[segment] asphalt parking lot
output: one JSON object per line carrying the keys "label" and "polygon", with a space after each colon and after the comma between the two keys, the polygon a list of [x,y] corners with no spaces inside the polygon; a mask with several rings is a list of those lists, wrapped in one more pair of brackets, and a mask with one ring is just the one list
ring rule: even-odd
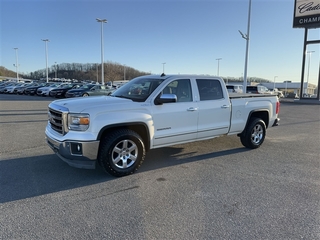
{"label": "asphalt parking lot", "polygon": [[268,129],[265,142],[259,149],[253,150],[244,149],[237,136],[220,137],[216,139],[153,150],[149,152],[143,165],[135,174],[121,178],[115,178],[105,173],[99,168],[95,170],[88,170],[72,168],[55,156],[44,140],[44,132],[47,116],[47,105],[54,99],[45,97],[8,95],[2,93],[0,100],[0,239],[255,239],[320,239],[320,105],[299,104],[282,102],[280,109],[280,126]]}

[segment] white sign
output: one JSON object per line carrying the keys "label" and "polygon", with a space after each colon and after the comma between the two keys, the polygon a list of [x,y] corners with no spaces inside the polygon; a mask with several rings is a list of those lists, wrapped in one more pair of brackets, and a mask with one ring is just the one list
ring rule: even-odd
{"label": "white sign", "polygon": [[293,27],[308,28],[316,28],[320,27],[320,0],[295,0],[294,18]]}

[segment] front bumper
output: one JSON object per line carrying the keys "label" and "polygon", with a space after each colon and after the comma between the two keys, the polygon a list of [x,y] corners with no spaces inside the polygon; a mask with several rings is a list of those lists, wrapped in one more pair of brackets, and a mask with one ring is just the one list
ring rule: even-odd
{"label": "front bumper", "polygon": [[63,142],[57,140],[52,137],[46,132],[46,140],[50,148],[54,151],[57,156],[72,167],[88,169],[95,169],[99,145],[99,141],[92,141],[88,142],[80,141],[70,141],[72,140],[62,141]]}

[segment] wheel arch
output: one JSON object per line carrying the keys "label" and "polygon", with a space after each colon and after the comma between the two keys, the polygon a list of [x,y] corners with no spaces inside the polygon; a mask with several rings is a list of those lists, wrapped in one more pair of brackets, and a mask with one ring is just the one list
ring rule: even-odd
{"label": "wheel arch", "polygon": [[[255,109],[257,110],[253,110],[249,113],[245,127],[243,130],[244,131],[250,123],[252,118],[259,118],[263,120],[266,126],[266,128],[268,128],[269,122],[269,110],[267,109]],[[240,136],[238,135],[243,134],[241,133],[237,135]]]}
{"label": "wheel arch", "polygon": [[139,134],[143,140],[146,150],[147,152],[150,148],[150,136],[148,127],[145,123],[141,122],[132,122],[128,123],[121,123],[104,126],[99,132],[98,137],[97,135],[97,140],[101,140],[105,135],[117,129],[129,129]]}

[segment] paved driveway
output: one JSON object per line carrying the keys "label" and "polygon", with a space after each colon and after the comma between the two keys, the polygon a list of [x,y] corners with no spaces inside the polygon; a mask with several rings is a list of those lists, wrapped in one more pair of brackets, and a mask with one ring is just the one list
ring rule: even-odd
{"label": "paved driveway", "polygon": [[46,107],[52,99],[26,96],[0,95],[0,239],[255,239],[320,239],[320,106],[288,103],[281,103],[280,126],[268,130],[266,140],[261,148],[254,150],[244,149],[236,136],[224,137],[196,143],[179,145],[150,151],[144,163],[137,173],[127,177],[115,178],[104,173],[101,169],[87,170],[72,168],[55,156],[44,141],[44,131],[47,116]]}

